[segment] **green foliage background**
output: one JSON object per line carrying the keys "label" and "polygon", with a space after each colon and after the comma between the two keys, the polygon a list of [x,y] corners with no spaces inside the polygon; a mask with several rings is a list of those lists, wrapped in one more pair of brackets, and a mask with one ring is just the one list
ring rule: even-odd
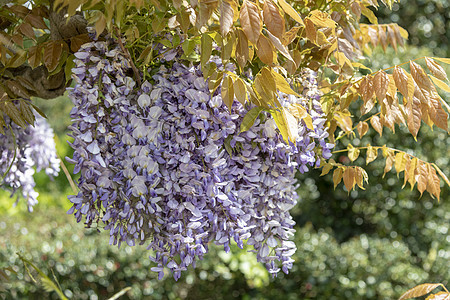
{"label": "green foliage background", "polygon": [[[370,178],[366,191],[354,191],[348,194],[341,185],[334,192],[331,174],[321,178],[318,171],[299,176],[301,201],[292,213],[298,223],[295,240],[298,250],[294,257],[296,261],[290,274],[271,279],[263,266],[256,262],[255,255],[233,248],[229,255],[214,247],[197,268],[185,273],[177,284],[169,276],[160,282],[150,270],[151,264],[145,247],[123,247],[119,249],[108,244],[108,236],[93,229],[87,230],[64,212],[70,207],[66,197],[71,191],[63,172],[54,182],[48,182],[45,176],[35,175],[40,198],[34,213],[28,214],[22,200],[15,208],[5,192],[0,192],[0,268],[13,266],[18,275],[10,274],[9,281],[0,281],[0,295],[7,299],[35,299],[56,298],[56,294],[49,294],[32,282],[16,254],[18,250],[50,276],[54,273],[66,295],[73,299],[105,299],[128,285],[133,288],[123,299],[327,299],[393,299],[409,288],[424,282],[441,282],[448,285],[450,276],[449,262],[450,256],[450,200],[448,187],[443,187],[440,204],[426,193],[420,198],[419,192],[400,189],[404,178],[397,179],[394,171],[381,178],[384,161],[380,158],[367,167]],[[370,62],[375,70],[406,61],[412,57],[435,54],[448,57],[448,32],[442,35],[439,30],[424,31],[422,13],[426,13],[429,6],[434,5],[433,15],[427,17],[436,29],[448,27],[449,11],[447,1],[426,1],[416,0],[400,6],[403,14],[397,21],[395,13],[390,15],[391,20],[410,30],[412,43],[427,44],[433,49],[408,48],[397,53],[375,51]],[[440,130],[432,131],[423,125],[416,144],[405,128],[399,128],[395,135],[385,133],[381,138],[370,131],[359,144],[384,144],[411,151],[423,160],[436,162],[446,174],[450,174],[450,138]],[[38,106],[49,115],[49,121],[57,133],[57,147],[61,157],[70,156],[70,149],[65,141],[65,133],[69,120],[70,102],[67,97],[51,100],[38,100]],[[346,155],[335,157],[338,162],[346,162]],[[363,157],[357,163],[364,164]]]}

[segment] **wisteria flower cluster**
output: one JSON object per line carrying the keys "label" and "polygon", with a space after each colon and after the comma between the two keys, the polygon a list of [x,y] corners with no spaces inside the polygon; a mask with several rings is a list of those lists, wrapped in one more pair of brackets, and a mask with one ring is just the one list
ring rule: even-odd
{"label": "wisteria flower cluster", "polygon": [[314,73],[305,70],[302,80],[304,88],[302,97],[280,94],[279,101],[286,106],[296,103],[306,105],[313,120],[315,130],[309,130],[302,121],[298,123],[298,137],[295,144],[285,144],[269,113],[262,113],[250,130],[240,133],[239,128],[244,116],[251,106],[244,106],[235,101],[230,112],[223,102],[219,93],[211,95],[199,67],[183,65],[175,59],[163,65],[153,77],[152,83],[146,82],[139,86],[128,76],[129,64],[115,43],[98,41],[83,45],[76,55],[73,77],[77,85],[69,92],[75,108],[71,111],[74,157],[67,159],[75,165],[75,171],[81,174],[78,184],[81,192],[69,198],[73,205],[68,213],[73,213],[79,223],[85,216],[85,224],[90,225],[104,223],[104,229],[110,231],[110,244],[126,243],[131,246],[146,243],[153,254],[150,258],[157,264],[152,270],[159,273],[160,280],[164,275],[164,266],[171,270],[176,280],[189,265],[193,265],[207,253],[209,241],[222,246],[227,252],[233,239],[242,249],[244,242],[253,246],[259,261],[265,263],[270,273],[275,275],[282,269],[286,274],[292,266],[292,255],[297,248],[291,239],[294,222],[288,211],[297,203],[295,171],[305,172],[320,163],[319,154],[328,159],[332,145],[325,142],[327,136]]}
{"label": "wisteria flower cluster", "polygon": [[21,195],[27,202],[28,210],[33,212],[33,207],[37,202],[38,192],[34,191],[35,182],[33,177],[34,173],[43,170],[51,178],[58,175],[60,168],[60,161],[57,156],[54,139],[54,134],[52,129],[43,117],[36,115],[34,126],[29,125],[25,130],[17,125],[5,116],[5,122],[10,125],[11,130],[6,130],[4,135],[0,133],[0,150],[1,154],[0,161],[0,171],[3,177],[3,182],[0,183],[1,187],[11,191],[11,197],[17,194],[17,203]]}

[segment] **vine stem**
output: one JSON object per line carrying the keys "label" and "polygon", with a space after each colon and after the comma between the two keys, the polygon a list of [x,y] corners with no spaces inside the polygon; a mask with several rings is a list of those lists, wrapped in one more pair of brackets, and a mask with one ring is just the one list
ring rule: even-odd
{"label": "vine stem", "polygon": [[139,72],[134,63],[128,50],[124,46],[121,39],[119,30],[116,26],[116,32],[119,45],[121,49],[122,50],[129,61],[131,65],[133,72],[140,87],[142,83]]}

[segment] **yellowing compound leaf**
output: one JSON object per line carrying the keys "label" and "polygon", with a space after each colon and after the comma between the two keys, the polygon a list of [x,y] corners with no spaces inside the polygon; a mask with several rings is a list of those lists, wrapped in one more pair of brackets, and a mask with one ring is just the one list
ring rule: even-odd
{"label": "yellowing compound leaf", "polygon": [[248,39],[254,44],[257,44],[261,33],[262,27],[262,21],[259,14],[260,12],[259,8],[254,4],[248,0],[244,0],[243,4],[240,11],[240,23],[243,30]]}
{"label": "yellowing compound leaf", "polygon": [[226,104],[230,111],[231,113],[231,109],[234,99],[234,90],[232,77],[228,76],[223,79],[223,80],[221,88],[221,94],[223,102]]}
{"label": "yellowing compound leaf", "polygon": [[450,58],[445,58],[435,57],[431,57],[435,60],[437,60],[447,64],[450,64]]}
{"label": "yellowing compound leaf", "polygon": [[255,121],[263,109],[264,108],[256,106],[249,111],[248,111],[244,117],[240,126],[240,132],[243,132],[249,130],[253,125]]}
{"label": "yellowing compound leaf", "polygon": [[337,185],[341,182],[343,174],[343,170],[342,167],[338,167],[338,168],[334,170],[333,174],[333,178],[334,188],[335,189]]}
{"label": "yellowing compound leaf", "polygon": [[369,101],[372,97],[374,93],[374,91],[373,78],[369,75],[363,78],[359,86],[359,93],[361,96],[364,102],[365,103]]}
{"label": "yellowing compound leaf", "polygon": [[378,155],[378,149],[376,147],[372,147],[370,144],[367,146],[366,155],[366,164],[368,164],[376,159]]}
{"label": "yellowing compound leaf", "polygon": [[368,131],[369,127],[367,123],[367,122],[360,121],[357,126],[357,130],[360,137],[361,139]]}
{"label": "yellowing compound leaf", "polygon": [[440,286],[442,286],[442,284],[438,283],[426,283],[417,286],[409,290],[402,295],[399,299],[400,300],[405,300],[417,297],[423,296],[427,294],[436,288]]}
{"label": "yellowing compound leaf", "polygon": [[350,144],[347,147],[348,152],[348,156],[349,158],[352,162],[356,160],[359,157],[360,151],[359,149],[354,147]]}
{"label": "yellowing compound leaf", "polygon": [[274,50],[272,44],[269,39],[264,36],[265,35],[260,35],[260,36],[257,43],[256,51],[258,56],[263,63],[270,66],[273,64],[275,55]]}
{"label": "yellowing compound leaf", "polygon": [[373,128],[382,136],[383,128],[383,126],[381,122],[379,117],[377,116],[373,116],[370,120],[370,122]]}
{"label": "yellowing compound leaf", "polygon": [[280,39],[282,38],[284,33],[285,33],[285,21],[283,17],[281,15],[277,6],[273,2],[272,0],[265,0],[264,3],[263,9],[263,13],[264,23],[269,31],[275,36]]}
{"label": "yellowing compound leaf", "polygon": [[445,80],[444,81],[448,80],[445,70],[436,62],[432,59],[428,57],[425,57],[425,60],[428,68],[434,76],[441,80]]}
{"label": "yellowing compound leaf", "polygon": [[302,19],[296,10],[289,4],[284,0],[278,0],[278,3],[284,11],[287,14],[291,17],[297,22],[303,26],[304,26],[304,23]]}

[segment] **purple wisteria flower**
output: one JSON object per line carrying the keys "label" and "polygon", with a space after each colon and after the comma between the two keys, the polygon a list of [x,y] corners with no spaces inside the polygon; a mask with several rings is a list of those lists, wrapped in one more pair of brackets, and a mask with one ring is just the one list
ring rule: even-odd
{"label": "purple wisteria flower", "polygon": [[[303,172],[320,163],[318,153],[327,158],[333,145],[326,144],[327,133],[324,127],[325,120],[318,101],[320,97],[313,72],[305,71],[303,97],[296,97],[280,94],[279,100],[285,106],[295,103],[305,105],[313,119],[315,130],[309,130],[302,121],[298,123],[298,136],[296,144],[285,144],[270,114],[264,112],[249,131],[240,133],[239,128],[244,116],[251,106],[245,107],[235,100],[230,113],[218,93],[211,95],[199,67],[181,65],[175,57],[173,62],[162,65],[153,78],[152,83],[145,82],[138,88],[128,74],[129,64],[115,43],[110,41],[85,43],[76,55],[73,77],[77,85],[69,93],[74,105],[71,113],[74,156],[67,159],[76,166],[74,171],[81,174],[78,184],[81,192],[69,198],[73,205],[68,213],[74,214],[79,223],[84,216],[86,225],[101,222],[105,224],[104,229],[110,231],[110,244],[147,244],[152,253],[150,257],[157,265],[151,269],[159,274],[160,280],[164,275],[164,267],[170,268],[176,280],[189,265],[193,265],[207,253],[209,241],[222,246],[227,252],[233,239],[241,249],[245,241],[254,247],[258,260],[266,264],[269,271],[274,275],[281,269],[287,273],[292,266],[291,256],[297,248],[291,240],[294,222],[288,211],[297,203],[295,175],[296,170]],[[232,149],[229,153],[226,144]]]}
{"label": "purple wisteria flower", "polygon": [[11,130],[6,130],[4,135],[0,133],[0,149],[1,153],[0,160],[0,172],[4,177],[3,182],[0,183],[1,187],[11,191],[11,197],[17,194],[16,204],[21,195],[27,202],[28,210],[33,212],[33,207],[37,202],[38,193],[34,190],[35,184],[33,176],[36,171],[45,170],[46,174],[51,178],[58,175],[60,166],[60,162],[57,157],[53,131],[45,119],[36,114],[35,124],[24,129],[18,126],[7,117],[5,117],[5,122],[11,126]]}

